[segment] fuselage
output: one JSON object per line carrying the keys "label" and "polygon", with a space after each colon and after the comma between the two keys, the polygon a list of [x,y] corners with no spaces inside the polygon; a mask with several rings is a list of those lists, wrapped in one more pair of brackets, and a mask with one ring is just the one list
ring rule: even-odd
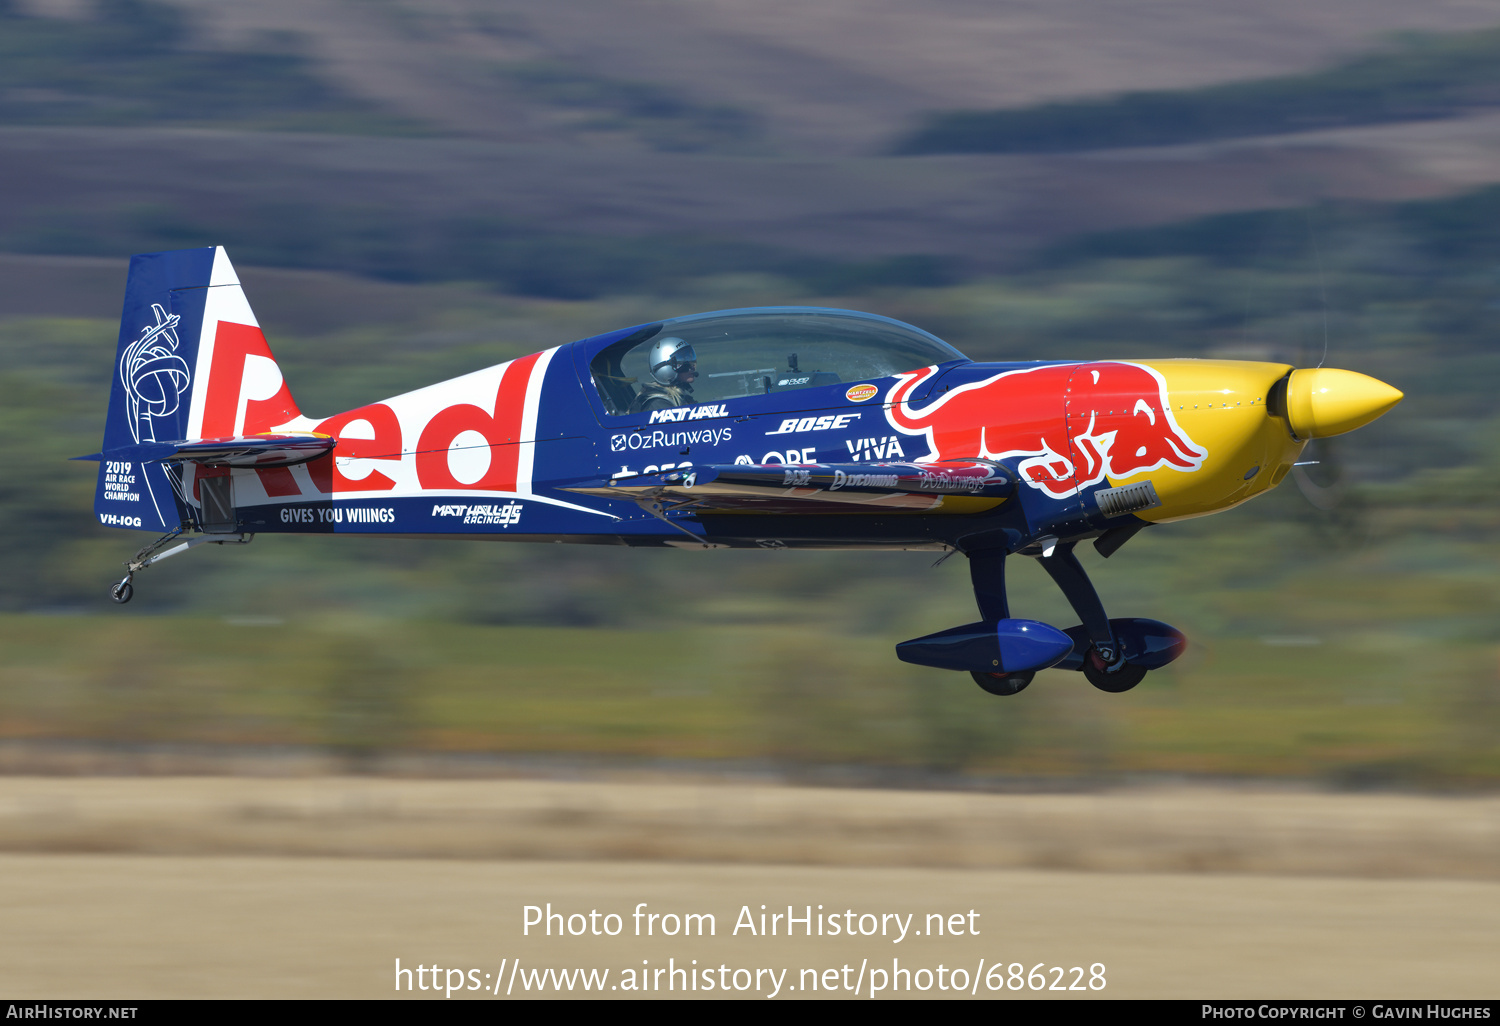
{"label": "fuselage", "polygon": [[[975,539],[1012,551],[1225,510],[1278,484],[1309,438],[1363,424],[1401,398],[1393,388],[1345,371],[1296,371],[1284,364],[1207,360],[976,363],[922,329],[870,314],[813,308],[759,308],[674,318],[569,343],[325,418],[301,415],[221,249],[143,256],[133,263],[95,509],[103,523],[147,530],[188,526],[212,533],[349,533],[656,545],[965,548]],[[1014,484],[1006,491],[930,495],[917,501],[803,502],[791,488],[784,502],[696,503],[682,497],[701,469],[840,467],[841,480],[885,481],[882,463],[942,469],[956,461]],[[212,459],[158,454],[186,440],[238,440],[297,435],[331,437],[333,447],[300,464],[284,453]],[[675,384],[655,379],[646,354],[663,348],[694,354],[693,373]],[[687,481],[667,504],[621,488],[665,474]],[[664,389],[682,405],[641,409]]]}
{"label": "fuselage", "polygon": [[[1009,499],[944,496],[924,512],[833,508],[826,513],[719,510],[670,514],[680,527],[722,546],[942,548],[979,531],[1003,531],[1015,550],[1048,536],[1065,540],[1098,534],[1133,518],[1159,523],[1228,509],[1279,483],[1304,447],[1269,401],[1291,370],[1287,365],[1216,360],[977,363],[959,358],[873,379],[723,398],[657,411],[612,414],[585,368],[596,340],[583,340],[320,420],[238,424],[238,432],[305,430],[336,437],[334,456],[296,467],[233,471],[236,504],[244,531],[484,536],[496,539],[680,545],[684,534],[634,502],[589,495],[589,485],[695,466],[931,463],[980,457],[1013,469],[1019,485]],[[1099,505],[1098,492],[1149,482],[1152,493],[1122,508]]]}
{"label": "fuselage", "polygon": [[[898,645],[906,662],[969,673],[990,693],[1014,695],[1045,667],[1079,670],[1101,690],[1121,693],[1183,651],[1182,633],[1155,620],[1109,619],[1073,549],[1089,536],[1106,556],[1144,526],[1227,510],[1280,483],[1309,439],[1342,433],[1376,418],[1402,398],[1389,385],[1349,371],[1223,360],[1141,359],[978,364],[922,329],[871,314],[815,308],[754,308],[672,318],[569,343],[322,419],[301,414],[221,247],[138,255],[131,262],[103,449],[94,505],[101,524],[165,533],[139,551],[110,595],[129,602],[136,572],[195,545],[245,540],[257,533],[356,534],[676,546],[958,549],[967,555],[981,620]],[[1068,630],[1010,616],[1003,566],[1013,552],[1037,557],[1082,621]]]}

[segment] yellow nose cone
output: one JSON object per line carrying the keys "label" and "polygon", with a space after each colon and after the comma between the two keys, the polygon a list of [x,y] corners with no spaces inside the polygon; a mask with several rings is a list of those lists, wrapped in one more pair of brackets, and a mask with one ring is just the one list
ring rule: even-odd
{"label": "yellow nose cone", "polygon": [[1403,397],[1403,393],[1378,379],[1347,370],[1318,368],[1295,370],[1289,379],[1287,394],[1287,417],[1293,433],[1300,439],[1327,437],[1349,432],[1374,420],[1396,405]]}

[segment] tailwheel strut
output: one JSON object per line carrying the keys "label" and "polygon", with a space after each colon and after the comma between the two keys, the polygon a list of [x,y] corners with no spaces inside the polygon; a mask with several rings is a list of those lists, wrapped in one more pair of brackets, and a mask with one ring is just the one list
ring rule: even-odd
{"label": "tailwheel strut", "polygon": [[167,547],[182,534],[185,528],[179,527],[148,544],[138,551],[132,559],[126,562],[127,573],[121,580],[110,586],[110,596],[113,601],[120,604],[128,603],[133,597],[133,578],[135,574],[160,561],[206,543],[219,544],[248,544],[255,535],[247,533],[218,536],[203,535],[187,539],[172,547]]}

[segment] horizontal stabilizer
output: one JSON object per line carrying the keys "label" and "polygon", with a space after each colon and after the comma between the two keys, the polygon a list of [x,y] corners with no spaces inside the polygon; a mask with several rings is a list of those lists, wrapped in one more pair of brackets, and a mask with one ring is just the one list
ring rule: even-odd
{"label": "horizontal stabilizer", "polygon": [[1016,480],[1004,467],[985,461],[961,460],[938,464],[892,463],[731,465],[685,466],[649,474],[623,474],[597,484],[575,487],[568,490],[602,497],[638,500],[669,499],[697,509],[836,512],[836,507],[860,506],[913,511],[935,511],[949,496],[1001,501],[1014,493]]}
{"label": "horizontal stabilizer", "polygon": [[336,438],[313,434],[269,434],[252,436],[144,443],[74,458],[95,461],[129,461],[141,463],[173,463],[192,462],[210,466],[257,468],[284,467],[304,463],[330,452],[336,446]]}

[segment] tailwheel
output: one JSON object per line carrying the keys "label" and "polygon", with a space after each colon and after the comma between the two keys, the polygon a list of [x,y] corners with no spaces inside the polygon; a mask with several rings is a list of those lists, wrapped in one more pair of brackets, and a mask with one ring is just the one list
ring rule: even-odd
{"label": "tailwheel", "polygon": [[1007,696],[1016,694],[1025,689],[1032,681],[1035,675],[1035,671],[1030,671],[1007,674],[971,671],[971,675],[980,688],[993,695]]}
{"label": "tailwheel", "polygon": [[1126,662],[1122,660],[1112,667],[1106,666],[1097,652],[1091,650],[1084,662],[1083,672],[1089,683],[1100,690],[1111,693],[1122,693],[1131,689],[1141,682],[1148,671],[1145,667]]}
{"label": "tailwheel", "polygon": [[123,604],[129,602],[133,596],[133,585],[129,577],[127,577],[116,584],[111,586],[110,590],[111,598],[117,603]]}

